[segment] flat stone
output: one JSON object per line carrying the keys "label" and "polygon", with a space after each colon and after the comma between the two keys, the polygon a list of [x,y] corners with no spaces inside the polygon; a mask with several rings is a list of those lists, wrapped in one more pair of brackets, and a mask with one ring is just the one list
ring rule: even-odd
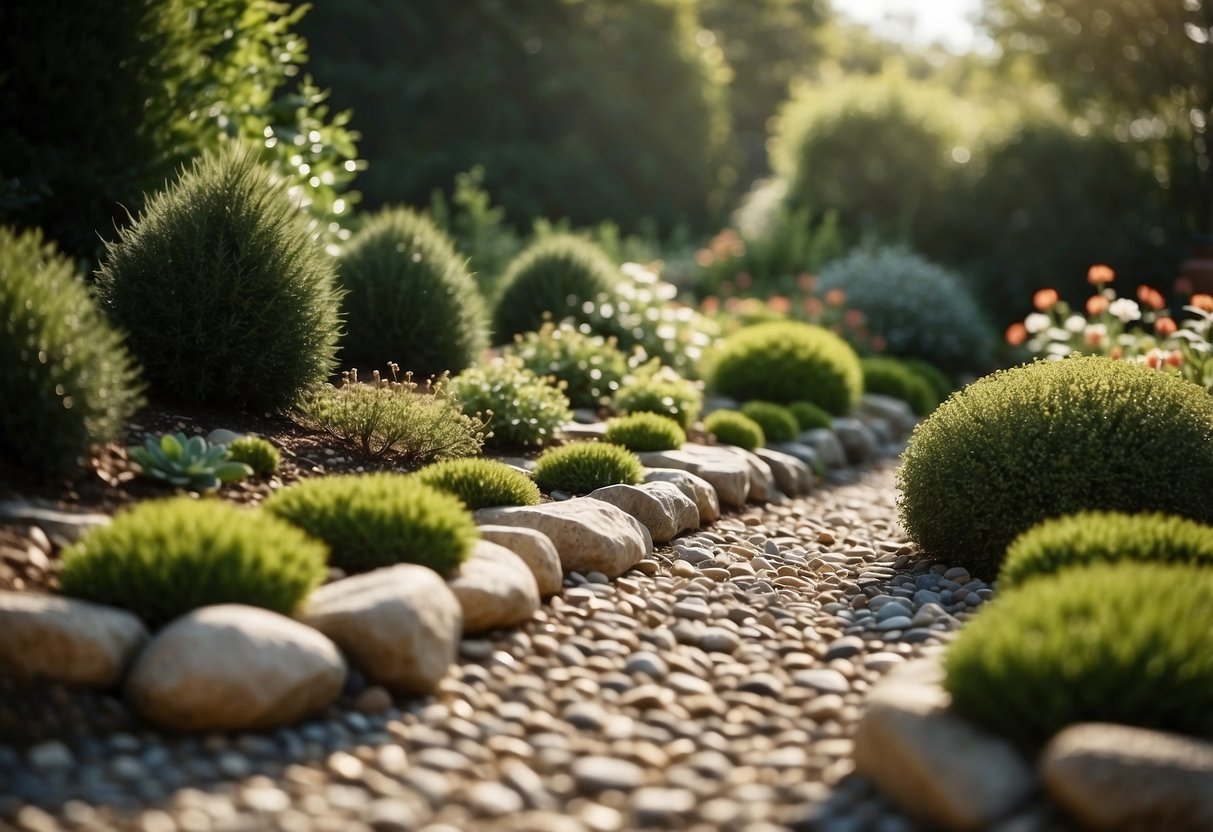
{"label": "flat stone", "polygon": [[813,449],[820,460],[826,467],[832,469],[847,467],[847,457],[845,449],[839,438],[832,430],[825,428],[815,428],[800,434],[797,438],[797,442]]}
{"label": "flat stone", "polygon": [[739,508],[745,505],[750,493],[751,466],[747,460],[723,447],[686,443],[681,449],[674,451],[650,452],[639,455],[644,466],[654,468],[671,468],[689,471],[707,481],[716,490],[720,505]]}
{"label": "flat stone", "polygon": [[559,555],[554,544],[548,536],[536,530],[517,526],[483,525],[478,527],[481,539],[506,547],[520,557],[530,569],[535,579],[541,597],[547,597],[558,593],[562,590],[563,572]]}
{"label": "flat stone", "polygon": [[345,683],[346,667],[337,646],[320,632],[284,616],[260,608],[232,604],[199,608],[169,623],[148,644],[136,660],[125,685],[127,702],[141,715],[162,728],[184,731],[229,731],[261,729],[292,723],[324,708],[336,699]]}
{"label": "flat stone", "polygon": [[639,486],[617,484],[598,489],[587,495],[592,499],[602,500],[621,509],[637,519],[648,529],[655,545],[665,543],[682,532],[699,529],[700,520],[697,505],[673,484],[665,482],[654,482]]}
{"label": "flat stone", "polygon": [[475,545],[471,555],[448,580],[448,584],[461,605],[463,614],[463,633],[469,634],[521,624],[531,619],[540,606],[540,597],[536,581],[527,564],[516,554],[503,546],[480,539]]}
{"label": "flat stone", "polygon": [[829,668],[814,668],[794,672],[791,677],[794,685],[810,688],[823,693],[843,694],[850,689],[850,685],[846,677],[836,670]]}
{"label": "flat stone", "polygon": [[833,431],[842,445],[848,462],[853,465],[861,464],[874,458],[879,450],[880,444],[877,437],[870,428],[859,419],[854,417],[836,417],[833,422]]}
{"label": "flat stone", "polygon": [[703,478],[688,471],[669,468],[646,468],[644,483],[665,482],[673,484],[696,504],[701,524],[712,523],[720,518],[720,503],[715,489]]}
{"label": "flat stone", "polygon": [[644,784],[645,772],[641,767],[629,761],[616,758],[599,756],[586,756],[575,759],[572,763],[571,771],[578,788],[585,792],[594,793],[609,790],[632,791]]}
{"label": "flat stone", "polygon": [[61,546],[71,545],[93,529],[109,525],[112,517],[102,513],[67,511],[52,505],[45,505],[37,501],[19,500],[0,501],[0,520],[29,523],[38,527],[51,539]]}
{"label": "flat stone", "polygon": [[561,438],[567,441],[584,440],[598,440],[604,438],[606,431],[606,423],[599,421],[584,422],[579,420],[563,424],[558,430]]}
{"label": "flat stone", "polygon": [[1048,793],[1088,828],[1096,830],[1146,829],[1173,832],[1194,832],[1213,829],[1213,743],[1175,734],[1122,725],[1099,723],[1084,723],[1070,726],[1053,737],[1039,759],[1039,769]]}
{"label": "flat stone", "polygon": [[434,571],[416,564],[399,564],[350,577],[322,586],[313,593],[299,618],[334,640],[368,680],[400,693],[423,693],[433,691],[456,657],[462,630],[462,610],[459,600],[443,578]]}
{"label": "flat stone", "polygon": [[848,658],[857,654],[863,650],[865,645],[864,641],[857,636],[843,636],[834,641],[827,647],[827,651],[824,657],[825,662],[840,658]]}
{"label": "flat stone", "polygon": [[810,466],[793,455],[770,448],[758,448],[753,453],[761,460],[766,463],[774,477],[777,488],[787,496],[800,496],[808,494],[812,491],[815,483],[815,476]]}
{"label": "flat stone", "polygon": [[617,507],[596,499],[577,498],[533,507],[506,507],[477,510],[474,515],[478,524],[517,526],[532,528],[548,536],[559,553],[564,572],[599,572],[610,578],[618,577],[654,551],[649,530],[637,520]]}
{"label": "flat stone", "polygon": [[118,685],[131,661],[148,638],[147,630],[137,617],[126,611],[104,605],[64,597],[23,592],[0,591],[0,673],[26,681],[40,680],[96,688],[108,688]]}

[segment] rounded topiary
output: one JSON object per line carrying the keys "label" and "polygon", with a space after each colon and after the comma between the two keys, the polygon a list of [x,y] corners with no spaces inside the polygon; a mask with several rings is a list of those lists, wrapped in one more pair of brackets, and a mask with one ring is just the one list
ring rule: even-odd
{"label": "rounded topiary", "polygon": [[686,435],[682,427],[672,418],[649,412],[639,412],[614,418],[607,422],[604,441],[621,446],[633,452],[652,452],[679,449],[686,441]]}
{"label": "rounded topiary", "polygon": [[863,380],[859,357],[845,341],[822,327],[798,322],[774,322],[744,328],[725,339],[711,357],[708,375],[709,385],[724,395],[743,401],[756,399],[783,404],[803,400],[810,401],[834,415],[844,415],[855,408],[863,391]]}
{"label": "rounded topiary", "polygon": [[616,484],[639,484],[643,478],[643,466],[635,454],[619,445],[603,442],[578,442],[546,450],[536,461],[533,473],[534,480],[546,492],[561,491],[573,494],[586,494],[600,488]]}
{"label": "rounded topiary", "polygon": [[766,442],[793,442],[800,431],[799,421],[787,407],[769,402],[751,401],[743,404],[739,411],[761,427]]}
{"label": "rounded topiary", "polygon": [[818,405],[804,401],[791,402],[787,407],[797,421],[800,432],[817,429],[832,429],[833,423],[833,417]]}
{"label": "rounded topiary", "polygon": [[516,336],[514,345],[508,350],[520,358],[523,365],[537,375],[552,377],[565,383],[564,392],[574,408],[596,408],[605,403],[620,387],[629,368],[628,358],[617,346],[613,338],[587,334],[568,322],[556,325],[548,321],[537,331]]}
{"label": "rounded topiary", "polygon": [[948,375],[932,364],[924,360],[915,358],[899,358],[902,364],[928,382],[934,392],[938,402],[944,401],[954,391],[955,387]]}
{"label": "rounded topiary", "polygon": [[1009,547],[998,578],[1000,590],[1066,569],[1106,562],[1151,562],[1213,566],[1213,528],[1185,518],[1157,513],[1145,514],[1128,514],[1112,512],[1083,512],[1047,520],[1018,536]]}
{"label": "rounded topiary", "polygon": [[1042,743],[1061,728],[1076,722],[1113,722],[1209,737],[1213,732],[1213,588],[1213,571],[1204,568],[1153,564],[1117,564],[1065,571],[1002,595],[960,632],[945,657],[945,684],[957,712],[1024,744]]}
{"label": "rounded topiary", "polygon": [[179,497],[143,502],[116,515],[111,524],[94,530],[64,552],[61,576],[62,590],[67,595],[128,609],[155,627],[201,606],[226,603],[246,604],[290,614],[326,576],[326,546],[278,518],[215,500]]}
{"label": "rounded topiary", "polygon": [[456,496],[471,510],[500,506],[531,506],[540,504],[541,494],[538,487],[530,477],[507,464],[494,460],[477,458],[441,461],[423,468],[414,475],[427,485]]}
{"label": "rounded topiary", "polygon": [[169,188],[150,197],[142,214],[108,246],[97,280],[101,297],[115,320],[128,332],[131,349],[142,364],[154,392],[181,402],[275,409],[290,406],[301,392],[328,377],[335,365],[341,292],[336,288],[334,263],[314,236],[305,217],[292,205],[285,181],[280,181],[250,153],[233,147],[196,159]]}
{"label": "rounded topiary", "polygon": [[927,415],[939,405],[939,399],[931,385],[927,380],[896,359],[884,357],[863,358],[864,387],[866,392],[889,396],[907,403],[916,415]]}
{"label": "rounded topiary", "polygon": [[43,239],[40,231],[17,232],[0,227],[0,352],[5,358],[0,370],[0,468],[43,476],[66,475],[76,470],[91,444],[111,440],[140,403],[134,363],[123,346],[122,339],[99,312],[71,262]]}
{"label": "rounded topiary", "polygon": [[704,419],[704,425],[722,444],[733,445],[751,451],[765,445],[765,435],[761,426],[753,420],[737,411],[718,410],[711,413]]}
{"label": "rounded topiary", "polygon": [[520,253],[509,265],[503,278],[493,317],[494,340],[498,343],[508,343],[515,335],[540,329],[547,315],[554,320],[570,317],[580,322],[584,317],[583,304],[594,302],[601,296],[611,296],[619,279],[619,269],[599,247],[586,239],[566,234],[556,234],[539,240]]}
{"label": "rounded topiary", "polygon": [[915,429],[898,471],[900,519],[908,535],[928,556],[993,579],[1010,541],[1045,518],[1089,510],[1137,512],[1160,511],[1210,523],[1213,517],[1213,400],[1204,389],[1175,376],[1130,363],[1094,356],[1074,357],[1059,361],[1043,361],[986,376],[955,394]]}
{"label": "rounded topiary", "polygon": [[525,368],[518,357],[507,355],[493,361],[471,367],[448,383],[447,393],[467,415],[484,414],[488,422],[489,431],[484,440],[486,447],[540,447],[550,442],[560,427],[572,419],[569,403],[561,388]]}
{"label": "rounded topiary", "polygon": [[419,482],[408,474],[384,473],[331,476],[305,480],[275,493],[263,503],[264,510],[282,518],[330,545],[330,563],[349,572],[360,572],[401,563],[416,563],[446,574],[460,565],[470,553],[478,534],[470,513],[458,498]]}
{"label": "rounded topiary", "polygon": [[273,444],[263,438],[249,435],[237,438],[228,443],[227,447],[229,460],[246,464],[251,468],[255,476],[262,478],[268,478],[277,472],[281,463],[281,453]]}
{"label": "rounded topiary", "polygon": [[449,237],[427,216],[406,208],[395,208],[373,215],[348,242],[339,258],[340,281],[348,292],[343,301],[345,316],[342,355],[346,362],[378,367],[392,361],[423,379],[446,372],[458,373],[476,361],[488,345],[488,318],[485,303],[462,255],[458,253]]}
{"label": "rounded topiary", "polygon": [[655,413],[672,419],[685,430],[689,429],[699,415],[703,401],[702,394],[694,382],[682,378],[666,367],[655,373],[642,373],[628,381],[616,394],[612,403],[615,410],[623,415],[642,412]]}

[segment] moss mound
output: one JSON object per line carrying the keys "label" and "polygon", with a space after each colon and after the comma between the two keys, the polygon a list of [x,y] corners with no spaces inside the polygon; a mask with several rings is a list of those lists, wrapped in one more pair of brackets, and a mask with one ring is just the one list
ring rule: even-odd
{"label": "moss mound", "polygon": [[643,467],[635,454],[619,445],[603,442],[578,442],[547,450],[537,459],[533,474],[534,480],[545,492],[560,491],[577,495],[586,494],[600,488],[616,484],[639,484],[643,478]]}
{"label": "moss mound", "polygon": [[606,442],[622,446],[633,452],[652,452],[679,449],[686,441],[686,435],[683,429],[674,419],[654,413],[640,412],[615,418],[608,421],[604,438]]}
{"label": "moss mound", "polygon": [[416,473],[416,477],[427,485],[457,497],[471,510],[500,506],[531,506],[540,504],[541,494],[537,485],[525,474],[499,461],[479,458],[444,461],[427,466]]}
{"label": "moss mound", "polygon": [[765,445],[766,440],[763,428],[756,422],[740,412],[721,410],[710,413],[704,420],[704,426],[723,444],[731,445],[752,451]]}
{"label": "moss mound", "polygon": [[800,431],[799,421],[787,407],[769,402],[751,401],[743,404],[739,411],[761,427],[766,442],[789,442],[794,441]]}
{"label": "moss mound", "polygon": [[810,402],[802,401],[791,402],[787,407],[797,421],[800,432],[816,429],[832,429],[833,417],[822,408]]}
{"label": "moss mound", "polygon": [[916,415],[923,416],[928,414],[938,406],[939,399],[929,381],[897,359],[887,358],[867,358],[862,361],[865,391],[892,397],[907,403]]}

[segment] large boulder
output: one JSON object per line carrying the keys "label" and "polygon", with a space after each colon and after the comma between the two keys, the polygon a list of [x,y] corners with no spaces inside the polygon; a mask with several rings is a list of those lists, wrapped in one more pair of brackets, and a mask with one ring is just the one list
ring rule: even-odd
{"label": "large boulder", "polygon": [[546,597],[560,592],[563,584],[563,572],[559,555],[550,537],[534,529],[495,525],[483,525],[478,527],[481,539],[506,547],[520,557],[530,569],[535,579],[541,597]]}
{"label": "large boulder", "polygon": [[716,490],[719,501],[722,505],[738,508],[744,507],[750,495],[751,464],[744,457],[733,453],[725,447],[687,443],[679,450],[640,453],[639,457],[644,465],[651,468],[670,468],[688,471],[704,479]]}
{"label": "large boulder", "polygon": [[750,476],[749,481],[750,485],[746,501],[753,503],[782,502],[784,496],[778,488],[771,467],[755,453],[735,446],[721,446],[721,450],[726,450],[743,459],[749,467]]}
{"label": "large boulder", "polygon": [[779,491],[789,496],[801,496],[811,492],[815,482],[815,477],[809,465],[794,456],[777,450],[766,448],[759,448],[754,451],[755,455],[769,467]]}
{"label": "large boulder", "polygon": [[673,484],[664,482],[656,482],[637,486],[620,484],[603,487],[592,492],[587,496],[615,505],[637,519],[648,529],[655,544],[665,543],[682,532],[699,528],[699,513],[696,505]]}
{"label": "large boulder", "polygon": [[705,480],[697,475],[685,470],[662,468],[646,468],[644,483],[664,482],[672,484],[695,503],[701,524],[712,523],[720,518],[720,503],[715,489]]}
{"label": "large boulder", "polygon": [[505,547],[488,541],[478,540],[471,555],[448,580],[448,584],[458,600],[462,609],[464,634],[470,634],[503,627],[511,627],[528,621],[540,607],[540,596],[536,580],[525,562],[517,555]]}
{"label": "large boulder", "polygon": [[859,465],[874,459],[879,451],[881,443],[875,432],[858,417],[838,417],[833,420],[833,431],[842,445],[848,462],[853,465]]}

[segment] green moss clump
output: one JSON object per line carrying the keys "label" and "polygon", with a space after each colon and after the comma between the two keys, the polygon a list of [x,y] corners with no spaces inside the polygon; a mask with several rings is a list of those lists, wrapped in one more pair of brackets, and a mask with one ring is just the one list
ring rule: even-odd
{"label": "green moss clump", "polygon": [[559,428],[572,419],[569,401],[558,384],[550,383],[524,367],[517,356],[504,356],[496,360],[473,366],[451,381],[447,388],[448,394],[467,415],[484,414],[488,421],[489,432],[484,438],[485,446],[529,448],[541,447],[551,442]]}
{"label": "green moss clump", "polygon": [[471,510],[500,506],[531,506],[540,504],[541,496],[539,488],[530,477],[502,462],[481,458],[472,458],[446,461],[429,465],[416,473],[416,477],[424,484],[456,496]]}
{"label": "green moss clump", "polygon": [[865,391],[891,397],[907,403],[915,414],[921,416],[927,415],[939,405],[939,399],[931,385],[927,380],[897,359],[880,357],[862,359]]}
{"label": "green moss clump", "polygon": [[702,409],[703,397],[699,387],[692,381],[683,378],[668,368],[663,367],[655,370],[641,370],[618,391],[613,401],[614,410],[622,414],[645,412],[654,413],[674,419],[684,431],[690,428]]}
{"label": "green moss clump", "polygon": [[536,332],[529,332],[516,337],[510,351],[521,359],[523,366],[541,377],[551,377],[564,382],[564,392],[573,408],[596,408],[606,403],[619,389],[629,369],[628,357],[617,347],[614,339],[587,334],[568,322],[556,325],[548,321]]}
{"label": "green moss clump", "polygon": [[956,388],[947,374],[932,364],[924,360],[915,358],[898,358],[903,365],[917,374],[927,382],[935,393],[936,399],[940,402],[944,401]]}
{"label": "green moss clump", "polygon": [[272,494],[263,504],[263,510],[292,523],[330,546],[330,563],[348,572],[362,572],[402,563],[421,564],[445,575],[460,565],[469,555],[478,536],[472,516],[458,498],[423,484],[408,474],[382,473],[330,476],[305,480]]}
{"label": "green moss clump", "polygon": [[1069,724],[1092,721],[1121,723],[1206,737],[1213,735],[1213,596],[1213,571],[1204,568],[1137,563],[1095,566],[1065,571],[1002,595],[964,628],[945,654],[945,684],[957,712],[1024,745],[1038,745]]}
{"label": "green moss clump", "polygon": [[341,282],[348,291],[344,300],[345,330],[342,353],[346,362],[379,367],[392,360],[421,378],[462,371],[476,361],[488,345],[488,313],[478,287],[450,238],[425,215],[403,207],[374,214],[349,241],[339,257]]}
{"label": "green moss clump", "polygon": [[927,556],[965,568],[987,579],[995,577],[1010,541],[1044,519],[1085,510],[1101,510],[1134,513],[1157,511],[1213,523],[1213,400],[1203,388],[1172,375],[1097,356],[1075,357],[1059,361],[1044,361],[989,375],[954,394],[915,429],[898,472],[900,517],[906,532]]}
{"label": "green moss clump", "polygon": [[736,446],[749,451],[765,446],[766,439],[762,428],[758,423],[741,413],[734,411],[719,410],[711,413],[704,420],[705,427],[723,444]]}
{"label": "green moss clump", "polygon": [[686,441],[686,435],[683,429],[674,419],[654,413],[638,412],[608,420],[604,437],[606,442],[622,446],[633,452],[652,452],[679,449]]}
{"label": "green moss clump", "polygon": [[810,401],[834,415],[845,415],[855,408],[863,391],[863,378],[859,358],[845,341],[822,327],[796,322],[777,322],[743,328],[724,340],[710,357],[707,377],[710,387],[725,395],[741,401],[760,400],[783,404],[803,400]]}
{"label": "green moss clump", "polygon": [[252,436],[246,436],[235,439],[227,445],[229,461],[244,463],[251,468],[255,476],[262,478],[268,478],[277,472],[281,463],[281,453],[272,443],[260,437]]}
{"label": "green moss clump", "polygon": [[618,484],[639,484],[643,478],[643,467],[635,454],[619,445],[602,442],[578,442],[547,450],[537,459],[533,475],[536,483],[546,492],[561,491],[575,495],[586,494],[603,487]]}
{"label": "green moss clump", "polygon": [[766,442],[793,442],[800,431],[799,423],[794,414],[786,407],[769,402],[751,401],[742,405],[740,412],[761,427]]}
{"label": "green moss clump", "polygon": [[135,365],[122,343],[122,337],[102,316],[71,262],[43,239],[40,231],[17,232],[0,226],[0,354],[6,358],[0,368],[0,469],[43,477],[67,476],[78,470],[91,445],[113,439],[140,403]]}
{"label": "green moss clump", "polygon": [[832,429],[833,423],[833,417],[818,405],[804,401],[798,401],[788,404],[788,409],[796,419],[801,432],[816,429]]}
{"label": "green moss clump", "polygon": [[1213,528],[1184,518],[1157,513],[1132,515],[1112,512],[1083,512],[1047,520],[1018,536],[1009,547],[998,579],[1000,591],[1039,577],[1074,567],[1124,561],[1213,566]]}
{"label": "green moss clump", "polygon": [[111,524],[92,531],[64,553],[61,580],[64,594],[133,611],[151,626],[157,626],[199,607],[225,603],[247,604],[289,615],[325,577],[326,547],[280,519],[215,500],[181,497],[143,502],[117,515]]}

